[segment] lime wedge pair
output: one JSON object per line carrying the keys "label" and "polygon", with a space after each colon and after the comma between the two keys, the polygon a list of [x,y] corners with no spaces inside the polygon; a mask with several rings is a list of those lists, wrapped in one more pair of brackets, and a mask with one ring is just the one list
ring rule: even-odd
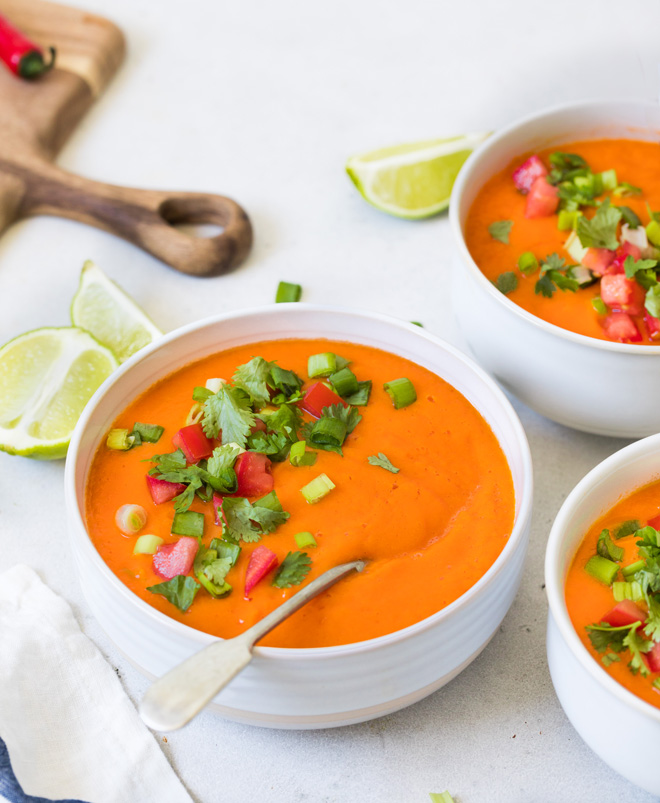
{"label": "lime wedge pair", "polygon": [[348,159],[346,169],[350,178],[365,199],[379,209],[399,217],[414,219],[429,217],[447,208],[453,185],[460,169],[473,150],[486,139],[488,133],[477,133],[442,139],[402,145],[382,149]]}
{"label": "lime wedge pair", "polygon": [[37,329],[17,337],[0,348],[0,450],[13,454],[44,459],[65,457],[72,432],[86,403],[100,385],[121,362],[162,334],[135,303],[91,261],[83,266],[79,287],[71,305],[72,327]]}

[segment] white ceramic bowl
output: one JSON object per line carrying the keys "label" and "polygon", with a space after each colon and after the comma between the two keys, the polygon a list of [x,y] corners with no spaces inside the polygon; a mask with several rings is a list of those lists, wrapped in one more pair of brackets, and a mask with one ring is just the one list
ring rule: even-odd
{"label": "white ceramic bowl", "polygon": [[658,769],[658,746],[660,742],[660,710],[641,700],[616,682],[592,656],[581,642],[569,618],[564,597],[565,577],[578,546],[590,526],[623,497],[660,477],[660,435],[654,435],[626,447],[605,460],[585,476],[564,502],[554,522],[547,547],[545,566],[545,580],[550,609],[547,636],[547,652],[550,671],[557,695],[568,717],[584,741],[611,767],[633,783],[656,795],[660,795],[660,773]]}
{"label": "white ceramic bowl", "polygon": [[469,209],[479,190],[487,180],[521,154],[575,140],[620,137],[658,141],[660,134],[660,105],[639,101],[589,102],[561,106],[530,116],[496,133],[471,155],[461,170],[451,196],[450,217],[456,249],[453,277],[453,302],[460,327],[471,349],[482,366],[520,399],[538,412],[558,422],[587,432],[618,437],[640,437],[660,431],[660,346],[643,346],[605,341],[570,332],[540,319],[520,307],[495,288],[479,269],[467,249],[464,238],[464,226]]}
{"label": "white ceramic bowl", "polygon": [[512,471],[516,501],[515,525],[506,546],[490,570],[470,590],[444,610],[404,630],[369,641],[330,648],[296,649],[256,647],[251,665],[214,699],[213,707],[224,716],[237,721],[280,728],[316,728],[354,723],[390,713],[423,698],[452,679],[475,658],[495,633],[518,589],[528,539],[532,494],[531,460],[525,434],[513,409],[496,384],[463,354],[415,326],[374,314],[300,304],[281,304],[219,316],[182,328],[131,358],[101,387],[86,408],[71,442],[65,475],[66,501],[72,542],[80,583],[89,607],[118,649],[147,677],[159,676],[214,639],[167,617],[131,593],[106,566],[87,535],[83,515],[86,478],[94,452],[113,421],[129,401],[173,369],[228,347],[262,340],[319,336],[369,345],[401,355],[437,373],[459,390],[483,415],[501,444]]}

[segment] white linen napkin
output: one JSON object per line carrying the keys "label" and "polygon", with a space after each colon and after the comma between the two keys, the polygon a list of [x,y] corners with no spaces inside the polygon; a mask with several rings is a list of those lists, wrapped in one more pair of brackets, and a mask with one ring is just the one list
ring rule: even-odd
{"label": "white linen napkin", "polygon": [[47,587],[28,566],[18,565],[0,575],[0,737],[6,742],[13,771],[26,794],[56,800],[65,798],[95,803],[193,803],[191,799],[167,761],[153,736],[142,722],[114,672],[95,645],[82,633],[68,604]]}

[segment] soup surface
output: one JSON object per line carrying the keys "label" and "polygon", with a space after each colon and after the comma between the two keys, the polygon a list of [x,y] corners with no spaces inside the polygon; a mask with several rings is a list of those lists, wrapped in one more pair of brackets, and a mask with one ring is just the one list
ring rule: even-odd
{"label": "soup surface", "polygon": [[[261,644],[283,647],[310,647],[338,645],[377,637],[413,624],[442,609],[467,591],[491,566],[507,542],[514,522],[514,485],[505,456],[486,421],[460,393],[433,373],[400,357],[365,346],[324,340],[285,340],[238,347],[189,365],[160,381],[128,406],[112,427],[131,430],[136,421],[165,427],[158,444],[144,443],[125,452],[100,445],[89,474],[86,495],[86,516],[91,539],[108,566],[137,596],[164,613],[195,628],[226,638],[244,631],[306,583],[332,566],[362,558],[369,562],[362,573],[351,575],[307,605],[265,638]],[[158,535],[166,545],[178,542],[180,536],[171,534],[174,500],[154,505],[145,478],[153,454],[173,453],[172,439],[184,424],[191,408],[193,389],[218,376],[232,382],[237,368],[258,356],[293,371],[304,381],[303,395],[315,380],[308,379],[308,356],[328,352],[342,355],[358,380],[374,383],[367,405],[354,408],[362,417],[341,447],[343,454],[308,445],[307,452],[316,451],[315,465],[292,466],[290,456],[270,466],[277,498],[289,517],[272,532],[248,535],[255,541],[239,540],[241,555],[224,580],[233,587],[229,595],[217,599],[201,587],[185,612],[149,587],[162,583],[151,554],[132,554],[138,535],[123,535],[115,522],[115,512],[125,504],[138,504],[147,511],[147,522],[140,532]],[[289,552],[305,552],[311,560],[310,573],[287,589],[274,586],[275,569],[244,594],[246,572],[252,553],[262,546],[274,553],[280,566]],[[195,497],[190,509],[205,517],[200,551],[213,540],[233,535],[215,521],[214,503]],[[397,410],[383,384],[405,376],[415,388],[416,401]],[[300,490],[322,473],[336,486],[314,504],[307,503]],[[317,545],[299,550],[294,535],[310,533]],[[316,420],[305,412],[304,421]]]}
{"label": "soup surface", "polygon": [[660,234],[660,144],[630,140],[577,141],[516,159],[483,186],[470,209],[465,228],[466,245],[479,268],[509,298],[530,313],[561,328],[599,339],[646,344],[660,343],[660,285],[658,281]]}
{"label": "soup surface", "polygon": [[575,629],[588,650],[613,678],[639,697],[660,708],[660,542],[660,482],[656,481],[621,500],[589,529],[578,549],[567,575],[565,593],[568,611]]}

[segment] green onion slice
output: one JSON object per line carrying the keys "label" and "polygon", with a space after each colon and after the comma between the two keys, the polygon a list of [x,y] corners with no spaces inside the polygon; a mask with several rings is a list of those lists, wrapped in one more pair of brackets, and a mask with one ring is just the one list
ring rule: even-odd
{"label": "green onion slice", "polygon": [[400,409],[410,405],[416,401],[417,397],[415,389],[411,381],[406,378],[400,378],[384,383],[383,387],[390,397],[396,409]]}
{"label": "green onion slice", "polygon": [[171,533],[176,535],[189,536],[201,538],[204,531],[204,514],[197,512],[188,510],[183,512],[175,513],[171,528]]}
{"label": "green onion slice", "polygon": [[295,535],[294,538],[299,549],[303,549],[309,547],[317,547],[318,545],[314,537],[311,532],[300,532]]}
{"label": "green onion slice", "polygon": [[349,368],[346,367],[332,374],[329,378],[329,380],[337,394],[343,397],[356,393],[359,388],[358,381],[355,375]]}
{"label": "green onion slice", "polygon": [[133,430],[131,434],[138,435],[142,442],[157,443],[165,430],[162,426],[136,422],[134,425]]}
{"label": "green onion slice", "polygon": [[337,359],[334,353],[328,352],[312,355],[308,359],[308,376],[311,378],[324,377],[328,377],[337,371]]}
{"label": "green onion slice", "polygon": [[640,583],[636,581],[619,581],[612,584],[612,590],[616,602],[620,602],[624,600],[629,600],[636,602],[644,598],[644,595]]}
{"label": "green onion slice", "polygon": [[611,586],[618,572],[618,564],[612,561],[599,555],[595,555],[588,560],[585,566],[585,571],[596,579],[606,585]]}
{"label": "green onion slice", "polygon": [[289,454],[290,463],[295,467],[308,466],[314,465],[316,461],[317,455],[314,451],[306,451],[306,441],[298,441],[291,446]]}
{"label": "green onion slice", "polygon": [[278,303],[299,302],[302,294],[302,287],[301,285],[284,281],[280,281],[277,289],[275,302]]}
{"label": "green onion slice", "polygon": [[321,446],[328,445],[334,447],[341,447],[346,437],[348,429],[346,421],[339,418],[331,417],[325,415],[316,421],[309,436],[310,443]]}
{"label": "green onion slice", "polygon": [[146,534],[138,537],[134,545],[133,554],[155,554],[157,550],[165,540],[153,534]]}
{"label": "green onion slice", "polygon": [[118,428],[114,429],[111,429],[106,440],[106,446],[113,450],[127,451],[134,445],[134,438],[129,433],[129,429],[123,429]]}
{"label": "green onion slice", "polygon": [[329,492],[335,488],[334,484],[327,475],[323,473],[301,488],[301,492],[306,501],[310,504],[315,504],[325,497]]}
{"label": "green onion slice", "polygon": [[635,575],[639,571],[645,568],[645,563],[642,559],[635,562],[626,566],[622,567],[622,574],[626,580]]}

